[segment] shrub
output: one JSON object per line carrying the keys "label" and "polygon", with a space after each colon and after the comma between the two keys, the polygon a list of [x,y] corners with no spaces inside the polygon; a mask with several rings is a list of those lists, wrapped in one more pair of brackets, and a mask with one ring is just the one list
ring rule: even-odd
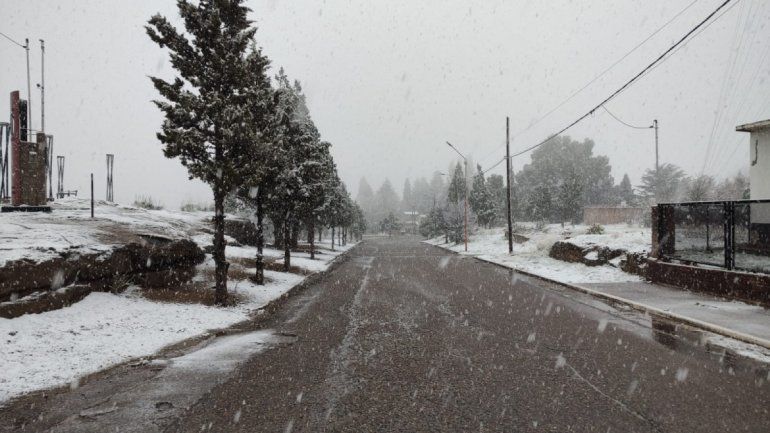
{"label": "shrub", "polygon": [[164,207],[162,203],[154,201],[152,197],[148,196],[140,196],[136,198],[133,203],[135,207],[151,210],[160,210]]}
{"label": "shrub", "polygon": [[185,202],[180,207],[181,211],[185,212],[208,211],[213,211],[214,209],[213,204],[202,204],[189,202]]}
{"label": "shrub", "polygon": [[593,224],[587,231],[588,234],[604,234],[604,227],[599,224]]}

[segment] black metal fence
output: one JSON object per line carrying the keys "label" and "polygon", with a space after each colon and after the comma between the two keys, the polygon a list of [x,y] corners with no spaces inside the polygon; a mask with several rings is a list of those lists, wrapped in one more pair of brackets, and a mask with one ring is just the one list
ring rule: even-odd
{"label": "black metal fence", "polygon": [[672,203],[659,204],[656,222],[660,257],[686,262],[755,272],[770,273],[770,200],[743,200],[741,201],[723,201]]}

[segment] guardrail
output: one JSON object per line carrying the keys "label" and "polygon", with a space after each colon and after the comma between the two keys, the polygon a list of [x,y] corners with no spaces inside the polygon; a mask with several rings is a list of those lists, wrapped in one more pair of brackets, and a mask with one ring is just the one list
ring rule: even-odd
{"label": "guardrail", "polygon": [[770,273],[770,200],[743,200],[739,201],[712,201],[657,204],[657,218],[653,223],[657,225],[657,239],[660,257],[690,263],[755,272]]}

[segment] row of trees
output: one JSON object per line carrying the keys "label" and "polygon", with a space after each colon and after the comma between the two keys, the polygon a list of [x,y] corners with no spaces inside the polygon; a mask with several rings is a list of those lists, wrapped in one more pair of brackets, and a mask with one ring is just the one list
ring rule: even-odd
{"label": "row of trees", "polygon": [[272,80],[268,75],[270,62],[255,42],[256,29],[246,16],[249,10],[241,0],[201,0],[196,4],[183,0],[178,0],[178,7],[185,31],[179,31],[162,15],[153,16],[146,27],[148,36],[162,48],[168,48],[176,76],[169,81],[156,77],[150,78],[162,98],[153,102],[165,116],[158,138],[164,146],[165,157],[178,159],[188,170],[190,177],[202,180],[211,186],[214,198],[214,247],[216,303],[221,305],[227,302],[227,270],[224,230],[226,197],[233,197],[254,211],[259,237],[255,280],[262,285],[264,279],[263,270],[264,222],[266,215],[272,222],[277,244],[285,248],[284,268],[289,270],[291,247],[297,243],[301,226],[307,230],[312,252],[315,229],[322,227],[342,227],[345,234],[360,235],[366,229],[363,211],[353,202],[338,175],[330,150],[330,143],[323,141],[310,116],[300,84],[296,81],[292,84],[282,69]]}
{"label": "row of trees", "polygon": [[[708,175],[690,177],[680,168],[672,164],[662,164],[659,169],[648,169],[642,177],[641,184],[635,188],[626,174],[616,186],[607,156],[593,155],[594,142],[590,140],[579,142],[560,135],[534,151],[529,162],[514,177],[515,181],[512,190],[512,208],[514,219],[531,221],[578,222],[582,217],[582,209],[587,206],[599,205],[612,206],[649,206],[657,202],[696,201],[720,199],[729,200],[749,198],[749,180],[741,174],[720,182]],[[465,191],[465,176],[461,165],[457,164],[452,173],[451,179],[443,194],[446,199],[433,205],[425,214],[420,232],[426,236],[446,235],[447,239],[459,242],[462,238],[463,219],[460,211]],[[506,219],[506,190],[504,176],[495,174],[486,177],[481,166],[476,166],[469,188],[468,199],[472,222],[480,226],[489,227],[503,224]]]}

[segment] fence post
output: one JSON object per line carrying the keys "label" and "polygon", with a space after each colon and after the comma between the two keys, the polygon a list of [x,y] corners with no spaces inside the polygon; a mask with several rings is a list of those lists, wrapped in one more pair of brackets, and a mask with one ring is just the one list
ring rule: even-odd
{"label": "fence post", "polygon": [[724,202],[724,252],[725,268],[728,270],[733,270],[735,265],[735,229],[734,218],[735,206],[734,202]]}

